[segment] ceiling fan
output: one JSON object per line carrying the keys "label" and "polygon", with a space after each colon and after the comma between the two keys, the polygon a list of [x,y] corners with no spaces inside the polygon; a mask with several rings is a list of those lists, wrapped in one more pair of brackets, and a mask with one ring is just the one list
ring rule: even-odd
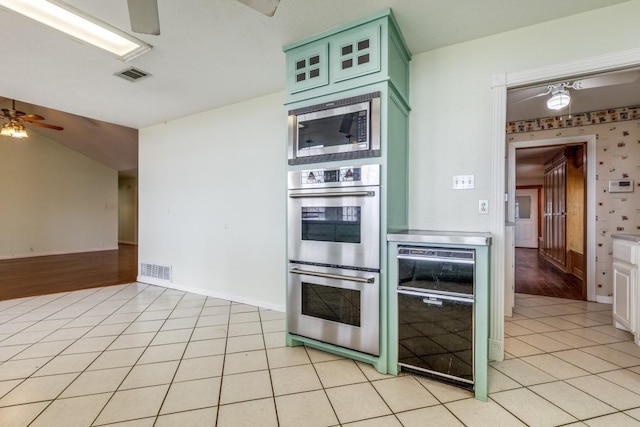
{"label": "ceiling fan", "polygon": [[579,80],[563,82],[547,85],[545,91],[523,99],[517,102],[522,102],[548,95],[552,95],[547,101],[547,108],[555,110],[561,110],[570,104],[571,96],[569,89],[580,90],[616,85],[625,84],[634,82],[640,78],[640,70],[632,70],[628,71],[608,74],[585,78]]}
{"label": "ceiling fan", "polygon": [[[134,32],[153,35],[160,35],[160,27],[157,0],[127,0],[132,31]],[[280,0],[236,0],[239,2],[267,16],[273,16]]]}
{"label": "ceiling fan", "polygon": [[0,129],[0,135],[5,136],[10,136],[16,138],[23,138],[28,136],[24,124],[56,130],[63,130],[63,127],[57,126],[41,122],[46,119],[38,114],[27,114],[21,111],[15,110],[15,100],[12,100],[12,108],[10,109],[3,108],[1,111],[0,117],[7,119],[9,121],[4,123]]}

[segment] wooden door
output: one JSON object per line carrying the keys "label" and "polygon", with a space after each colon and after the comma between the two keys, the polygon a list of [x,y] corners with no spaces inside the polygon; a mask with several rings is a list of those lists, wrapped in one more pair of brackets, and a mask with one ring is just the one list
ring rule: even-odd
{"label": "wooden door", "polygon": [[544,241],[543,253],[558,265],[564,268],[566,265],[566,160],[548,168],[545,174],[545,179],[544,203],[545,205],[544,216],[543,243]]}

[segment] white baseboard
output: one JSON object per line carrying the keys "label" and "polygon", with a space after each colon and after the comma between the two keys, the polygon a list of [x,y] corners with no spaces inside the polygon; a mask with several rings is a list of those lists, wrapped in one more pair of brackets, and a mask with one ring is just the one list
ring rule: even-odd
{"label": "white baseboard", "polygon": [[495,339],[489,339],[489,350],[488,359],[491,361],[504,361],[504,341]]}
{"label": "white baseboard", "polygon": [[13,255],[4,255],[0,256],[0,260],[16,259],[23,258],[39,257],[44,256],[64,255],[81,253],[88,252],[95,252],[104,251],[119,250],[118,246],[113,247],[108,247],[88,248],[80,250],[68,251],[41,252],[32,252],[23,254]]}
{"label": "white baseboard", "polygon": [[613,304],[613,296],[604,296],[596,295],[596,302],[599,303],[609,304]]}
{"label": "white baseboard", "polygon": [[206,296],[254,306],[262,308],[281,312],[285,312],[285,306],[266,303],[266,302],[224,293],[217,292],[205,289],[188,286],[146,276],[138,275],[137,280],[138,282],[150,284],[163,287]]}

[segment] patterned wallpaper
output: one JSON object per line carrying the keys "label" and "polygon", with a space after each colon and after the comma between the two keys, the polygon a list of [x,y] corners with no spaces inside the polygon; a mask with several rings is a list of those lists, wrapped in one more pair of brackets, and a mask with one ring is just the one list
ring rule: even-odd
{"label": "patterned wallpaper", "polygon": [[[597,138],[596,147],[596,290],[597,296],[612,296],[612,233],[640,233],[640,106],[628,107],[577,114],[571,117],[559,116],[507,123],[507,143],[511,142],[595,134]],[[608,181],[615,179],[632,179],[634,183],[634,191],[630,193],[608,193]]]}

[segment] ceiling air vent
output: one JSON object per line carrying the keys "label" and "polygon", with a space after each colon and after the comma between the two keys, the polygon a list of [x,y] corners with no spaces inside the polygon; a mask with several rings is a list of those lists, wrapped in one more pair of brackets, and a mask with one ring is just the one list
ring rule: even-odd
{"label": "ceiling air vent", "polygon": [[114,75],[130,81],[134,82],[152,75],[137,68],[131,67],[121,71],[114,74]]}

